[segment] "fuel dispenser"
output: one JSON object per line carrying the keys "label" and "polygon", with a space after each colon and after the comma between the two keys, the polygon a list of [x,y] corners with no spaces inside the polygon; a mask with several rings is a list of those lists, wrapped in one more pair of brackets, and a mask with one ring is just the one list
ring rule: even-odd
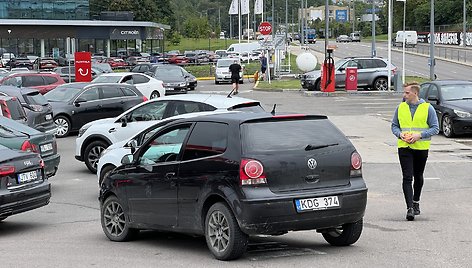
{"label": "fuel dispenser", "polygon": [[334,60],[332,56],[333,50],[332,48],[328,48],[327,51],[327,56],[324,61],[322,65],[321,78],[321,91],[324,92],[334,92],[335,90],[335,69]]}

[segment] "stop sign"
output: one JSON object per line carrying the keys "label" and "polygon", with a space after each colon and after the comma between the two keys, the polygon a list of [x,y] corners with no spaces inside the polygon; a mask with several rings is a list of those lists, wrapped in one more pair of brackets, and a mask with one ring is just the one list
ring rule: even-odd
{"label": "stop sign", "polygon": [[261,22],[261,23],[258,28],[259,32],[263,35],[269,35],[272,31],[272,27],[270,23],[265,21],[266,22]]}

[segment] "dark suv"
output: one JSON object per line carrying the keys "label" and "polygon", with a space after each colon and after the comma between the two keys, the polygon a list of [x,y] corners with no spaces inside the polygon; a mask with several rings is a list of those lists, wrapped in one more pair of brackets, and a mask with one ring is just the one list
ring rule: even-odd
{"label": "dark suv", "polygon": [[[226,260],[238,258],[245,252],[249,235],[277,235],[300,230],[317,230],[330,245],[345,246],[355,243],[361,235],[367,198],[367,188],[362,176],[362,162],[359,154],[349,140],[324,116],[288,115],[273,116],[265,113],[239,113],[235,112],[176,120],[157,131],[132,154],[123,156],[122,164],[105,178],[100,186],[101,218],[102,227],[107,237],[113,241],[123,241],[131,239],[141,229],[157,229],[191,233],[205,236],[209,250],[217,259]],[[133,140],[128,143],[133,147]]]}
{"label": "dark suv", "polygon": [[[351,57],[349,58],[341,59],[335,62],[335,87],[341,88],[345,87],[346,71],[346,67],[357,67],[358,83],[358,87],[380,91],[388,90],[388,70],[387,66],[388,64],[387,60],[381,58],[359,57]],[[301,82],[302,88],[314,91],[320,91],[321,83],[321,70],[315,70],[306,73],[301,76]],[[393,76],[397,68],[391,63],[391,76],[393,82]]]}

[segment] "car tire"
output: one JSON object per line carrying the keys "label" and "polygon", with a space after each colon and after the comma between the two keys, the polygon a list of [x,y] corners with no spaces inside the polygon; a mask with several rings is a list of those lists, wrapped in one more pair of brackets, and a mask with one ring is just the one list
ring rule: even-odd
{"label": "car tire", "polygon": [[225,203],[216,203],[211,206],[206,215],[205,220],[205,238],[209,249],[216,259],[225,261],[239,258],[246,250],[248,242],[248,235],[242,232],[234,215]]}
{"label": "car tire", "polygon": [[330,245],[335,246],[348,246],[355,243],[359,239],[362,232],[363,226],[363,221],[362,219],[356,222],[344,224],[338,228],[333,229],[322,233],[324,238]]}
{"label": "car tire", "polygon": [[160,97],[160,93],[157,91],[153,91],[150,96],[150,100],[151,99],[159,98]]}
{"label": "car tire", "polygon": [[215,84],[219,84],[220,83],[216,80],[215,79]]}
{"label": "car tire", "polygon": [[387,91],[388,89],[388,82],[387,78],[383,77],[379,77],[375,79],[373,83],[373,90],[380,91]]}
{"label": "car tire", "polygon": [[87,167],[92,173],[96,174],[98,162],[101,152],[106,149],[109,145],[103,141],[97,140],[99,141],[90,142],[92,143],[88,144],[84,151],[84,161]]}
{"label": "car tire", "polygon": [[56,133],[56,137],[60,138],[68,136],[70,132],[71,127],[71,123],[69,119],[65,116],[61,115],[54,117],[54,122],[57,128]]}
{"label": "car tire", "polygon": [[443,115],[441,125],[441,131],[442,131],[444,136],[448,138],[451,138],[455,136],[455,135],[452,124],[452,120],[450,116],[448,115]]}
{"label": "car tire", "polygon": [[318,79],[315,83],[315,85],[314,90],[317,91],[321,91],[321,79]]}
{"label": "car tire", "polygon": [[111,172],[113,170],[116,168],[114,165],[105,165],[101,170],[99,180],[99,185],[101,185],[103,181]]}
{"label": "car tire", "polygon": [[105,234],[111,241],[122,242],[131,240],[136,237],[140,230],[134,229],[129,227],[129,218],[127,214],[124,209],[123,205],[117,197],[112,195],[105,200],[101,206],[101,222],[102,228]]}
{"label": "car tire", "polygon": [[189,91],[194,91],[195,89],[195,87],[189,87]]}

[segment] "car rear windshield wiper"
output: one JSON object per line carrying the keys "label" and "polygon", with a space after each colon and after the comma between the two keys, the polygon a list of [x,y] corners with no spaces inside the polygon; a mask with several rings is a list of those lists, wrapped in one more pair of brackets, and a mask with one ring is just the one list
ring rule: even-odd
{"label": "car rear windshield wiper", "polygon": [[317,145],[316,146],[314,145],[309,144],[305,147],[305,151],[307,151],[319,149],[328,147],[333,146],[340,145],[337,143],[331,143],[333,144]]}

